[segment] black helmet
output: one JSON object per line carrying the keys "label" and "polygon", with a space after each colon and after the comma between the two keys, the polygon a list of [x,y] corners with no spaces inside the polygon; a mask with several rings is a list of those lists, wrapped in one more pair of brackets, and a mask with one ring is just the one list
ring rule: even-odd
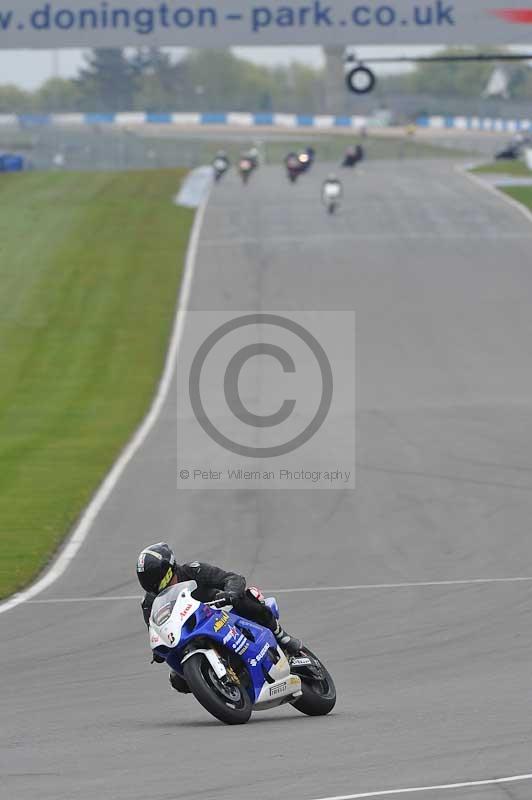
{"label": "black helmet", "polygon": [[175,556],[169,545],[164,542],[159,542],[143,549],[138,557],[136,569],[138,578],[141,585],[145,591],[157,594],[168,586],[173,577],[176,573],[177,566]]}

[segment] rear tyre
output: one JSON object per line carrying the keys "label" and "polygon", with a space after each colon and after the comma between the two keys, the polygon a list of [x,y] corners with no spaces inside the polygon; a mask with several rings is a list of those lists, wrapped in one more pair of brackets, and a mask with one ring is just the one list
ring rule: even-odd
{"label": "rear tyre", "polygon": [[223,683],[216,675],[206,657],[199,653],[190,657],[183,665],[183,672],[188,685],[197,700],[208,712],[221,721],[228,725],[244,724],[249,720],[252,710],[251,700],[247,692],[241,685],[229,682]]}
{"label": "rear tyre", "polygon": [[293,707],[302,713],[311,716],[319,716],[328,714],[334,708],[336,701],[336,689],[332,678],[330,674],[323,664],[307,647],[301,649],[301,653],[313,659],[319,667],[320,673],[320,677],[307,677],[300,673],[301,682],[302,696],[292,703]]}

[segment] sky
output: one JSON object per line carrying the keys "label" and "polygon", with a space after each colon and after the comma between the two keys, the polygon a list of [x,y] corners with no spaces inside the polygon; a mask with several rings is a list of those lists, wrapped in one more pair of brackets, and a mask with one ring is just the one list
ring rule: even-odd
{"label": "sky", "polygon": [[[83,50],[71,49],[58,51],[46,50],[8,50],[0,51],[0,84],[13,84],[25,89],[33,90],[55,74],[67,78],[75,76],[83,62]],[[289,64],[292,60],[319,67],[324,61],[321,47],[306,46],[290,47],[277,46],[275,47],[238,47],[233,49],[235,53],[256,63],[271,66],[278,64]],[[362,47],[356,49],[357,56],[367,58],[373,56],[425,55],[433,52],[438,48],[432,47],[392,47]],[[405,70],[405,65],[388,65],[379,67],[378,72],[396,72]],[[177,58],[184,53],[183,48],[162,48],[169,51]]]}

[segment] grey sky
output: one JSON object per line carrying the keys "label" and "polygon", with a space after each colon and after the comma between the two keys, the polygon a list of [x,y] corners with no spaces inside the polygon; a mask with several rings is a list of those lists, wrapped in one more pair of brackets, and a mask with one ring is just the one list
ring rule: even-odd
{"label": "grey sky", "polygon": [[[45,50],[10,50],[0,51],[0,84],[13,84],[26,89],[35,89],[54,74],[55,69],[61,77],[73,77],[83,63],[83,51],[75,49],[57,51]],[[233,48],[236,53],[257,63],[268,65],[285,64],[295,61],[317,66],[323,63],[322,48],[309,46],[289,47],[243,47]],[[365,47],[357,48],[357,55],[368,58],[372,55],[387,55],[391,56],[421,54],[427,54],[434,51],[435,47],[401,47]],[[395,71],[406,68],[395,66],[381,67],[380,71]],[[183,52],[183,48],[163,48],[174,53],[177,57]]]}

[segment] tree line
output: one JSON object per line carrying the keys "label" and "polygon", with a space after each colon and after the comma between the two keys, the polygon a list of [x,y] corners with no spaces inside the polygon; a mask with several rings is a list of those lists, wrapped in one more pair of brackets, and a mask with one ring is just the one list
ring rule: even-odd
{"label": "tree line", "polygon": [[[142,48],[129,55],[118,49],[95,49],[86,56],[86,63],[74,79],[50,78],[38,89],[32,92],[23,90],[13,85],[0,85],[0,113],[88,112],[93,111],[263,111],[318,113],[327,107],[325,71],[295,63],[271,68],[260,66],[238,57],[228,50],[189,51],[188,56],[174,63],[167,52],[154,48]],[[409,73],[380,78],[375,96],[376,104],[391,94],[428,94],[434,96],[479,97],[488,82],[494,64],[480,62],[458,63],[420,63]],[[532,71],[523,63],[509,65],[509,94],[513,99],[532,99]],[[464,51],[449,49],[447,54],[456,54]]]}
{"label": "tree line", "polygon": [[166,52],[155,48],[139,49],[131,56],[118,49],[95,49],[86,56],[86,63],[73,79],[49,78],[35,91],[25,91],[13,85],[0,85],[0,113],[90,112],[133,111],[236,111],[305,110],[319,106],[324,90],[319,71],[297,63],[284,67],[266,68],[237,57],[228,50],[190,51],[186,57],[174,63]]}

